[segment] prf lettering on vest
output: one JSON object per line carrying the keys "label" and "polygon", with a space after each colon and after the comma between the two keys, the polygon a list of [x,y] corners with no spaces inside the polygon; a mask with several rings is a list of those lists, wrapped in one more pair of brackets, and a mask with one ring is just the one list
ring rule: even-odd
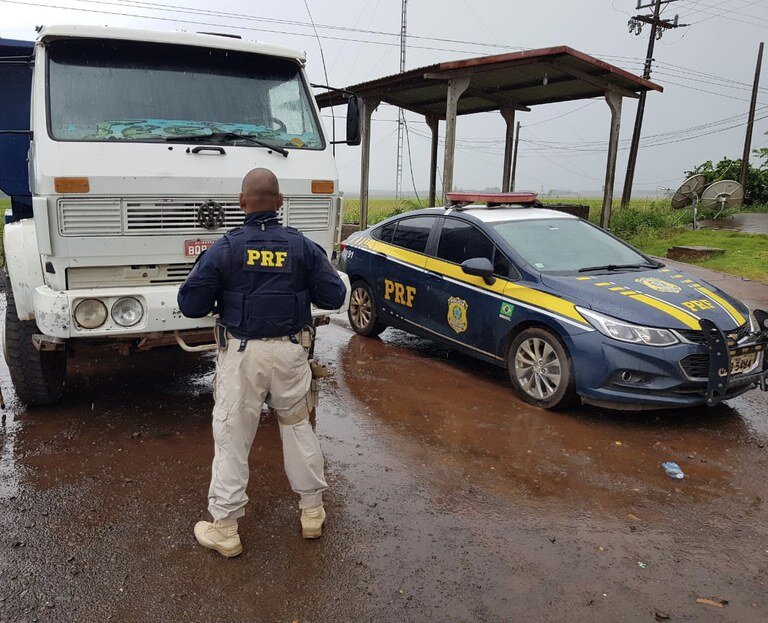
{"label": "prf lettering on vest", "polygon": [[388,300],[394,300],[394,302],[408,307],[413,307],[414,298],[416,293],[416,288],[412,286],[405,286],[402,284],[385,278],[384,283],[384,297]]}
{"label": "prf lettering on vest", "polygon": [[699,300],[694,300],[683,302],[682,305],[683,305],[692,311],[698,311],[702,310],[715,309],[714,304],[704,298]]}
{"label": "prf lettering on vest", "polygon": [[283,266],[287,257],[287,252],[281,251],[274,251],[251,249],[247,249],[247,258],[246,263],[250,266],[275,267],[279,268]]}

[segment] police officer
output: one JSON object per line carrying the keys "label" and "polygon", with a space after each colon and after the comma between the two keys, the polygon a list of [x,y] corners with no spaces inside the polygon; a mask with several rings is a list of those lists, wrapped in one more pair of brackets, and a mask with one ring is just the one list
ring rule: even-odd
{"label": "police officer", "polygon": [[213,434],[215,447],[208,509],[214,521],[199,521],[193,530],[199,543],[229,558],[243,552],[237,525],[247,502],[248,458],[264,402],[276,411],[282,440],[285,470],[293,490],[300,496],[302,534],[306,538],[319,538],[325,518],[321,494],[327,487],[321,448],[308,419],[314,407],[310,366],[299,336],[304,326],[311,325],[311,303],[324,310],[342,307],[347,290],[321,248],[294,229],[282,226],[276,213],[284,201],[275,174],[259,167],[249,172],[243,180],[239,203],[245,214],[244,226],[228,232],[200,258],[179,291],[178,304],[185,317],[202,317],[216,310],[219,316],[216,333],[219,349],[214,387]]}

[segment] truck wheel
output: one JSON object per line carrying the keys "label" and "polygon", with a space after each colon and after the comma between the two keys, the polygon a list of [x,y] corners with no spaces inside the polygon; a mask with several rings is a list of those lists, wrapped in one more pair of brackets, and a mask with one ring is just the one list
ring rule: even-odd
{"label": "truck wheel", "polygon": [[550,331],[542,328],[532,327],[522,331],[513,339],[508,352],[508,372],[516,393],[526,402],[545,409],[556,409],[565,407],[574,403],[577,397],[574,387],[574,378],[571,358],[561,340]]}
{"label": "truck wheel", "polygon": [[6,278],[6,311],[4,331],[4,354],[15,390],[20,400],[28,406],[40,406],[56,403],[63,396],[66,376],[66,351],[38,351],[32,343],[32,336],[40,331],[34,322],[22,321],[18,318],[10,280]]}
{"label": "truck wheel", "polygon": [[353,283],[351,287],[350,301],[348,311],[348,319],[354,331],[359,334],[368,337],[376,337],[387,327],[378,320],[373,294],[368,284],[365,281],[359,280]]}

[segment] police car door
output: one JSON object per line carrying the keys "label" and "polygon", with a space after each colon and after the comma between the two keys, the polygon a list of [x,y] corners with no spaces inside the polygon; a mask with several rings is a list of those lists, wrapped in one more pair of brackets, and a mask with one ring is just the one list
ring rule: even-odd
{"label": "police car door", "polygon": [[[474,353],[495,361],[503,357],[501,344],[505,341],[510,325],[501,318],[502,299],[501,294],[512,270],[508,260],[488,236],[472,223],[457,218],[445,217],[440,230],[434,255],[427,260],[426,268],[432,283],[429,326],[451,342],[461,344]],[[464,273],[460,264],[469,258],[487,258],[494,266],[496,281],[493,285],[486,284],[483,278]]]}
{"label": "police car door", "polygon": [[415,216],[403,218],[385,225],[379,234],[379,239],[386,243],[371,260],[371,272],[374,278],[374,288],[377,302],[385,313],[405,328],[411,328],[415,325],[419,326],[425,312],[423,290],[424,267],[427,260],[425,253],[436,216]]}

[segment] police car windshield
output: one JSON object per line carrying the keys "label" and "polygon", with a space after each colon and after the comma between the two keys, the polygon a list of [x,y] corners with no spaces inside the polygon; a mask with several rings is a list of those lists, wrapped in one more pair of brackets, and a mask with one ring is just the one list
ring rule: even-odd
{"label": "police car windshield", "polygon": [[605,267],[605,272],[610,272],[610,267],[633,267],[634,269],[651,266],[648,259],[638,253],[625,244],[596,227],[581,220],[563,219],[518,220],[496,223],[491,226],[511,247],[523,260],[540,271],[550,273],[563,273],[576,272],[586,267]]}

